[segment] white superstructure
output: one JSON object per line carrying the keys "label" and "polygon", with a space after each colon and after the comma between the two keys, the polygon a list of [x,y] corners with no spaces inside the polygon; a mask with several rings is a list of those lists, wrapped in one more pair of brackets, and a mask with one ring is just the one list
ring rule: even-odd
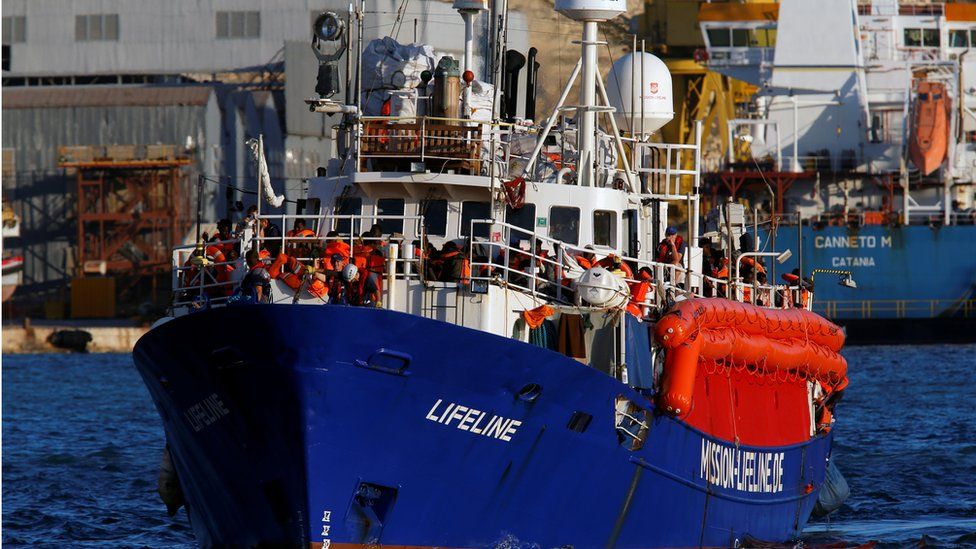
{"label": "white superstructure", "polygon": [[[905,222],[915,215],[940,214],[948,221],[952,201],[971,197],[971,185],[976,179],[976,149],[971,142],[976,126],[976,55],[969,53],[976,44],[976,12],[971,4],[940,3],[901,5],[894,0],[858,4],[855,0],[787,0],[765,4],[705,4],[698,15],[707,50],[707,68],[757,86],[746,120],[730,121],[728,130],[733,143],[728,156],[745,140],[755,160],[772,159],[772,171],[794,172],[841,173],[852,179],[891,178],[905,191],[898,207]],[[921,176],[910,161],[908,150],[917,85],[922,81],[944,83],[949,96],[949,145],[942,169],[927,177]],[[829,209],[831,204],[794,204],[808,216]],[[881,209],[881,202],[862,206]]]}

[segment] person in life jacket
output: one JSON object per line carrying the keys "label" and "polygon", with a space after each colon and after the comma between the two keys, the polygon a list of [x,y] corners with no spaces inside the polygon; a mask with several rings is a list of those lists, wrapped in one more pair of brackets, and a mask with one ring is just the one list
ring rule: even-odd
{"label": "person in life jacket", "polygon": [[216,274],[215,278],[217,283],[222,284],[217,289],[220,295],[229,296],[233,294],[235,285],[233,281],[235,273],[235,263],[239,257],[237,249],[232,247],[224,257],[225,265],[216,265]]}
{"label": "person in life jacket", "polygon": [[381,306],[381,300],[378,275],[374,273],[361,273],[355,265],[350,263],[343,268],[341,276],[342,284],[342,290],[335,303],[340,304],[346,304],[356,306],[377,307]]}
{"label": "person in life jacket", "polygon": [[604,268],[616,275],[628,280],[634,279],[634,274],[632,269],[627,263],[623,261],[621,257],[612,253],[595,264]]}
{"label": "person in life jacket", "polygon": [[253,248],[245,256],[248,272],[244,277],[241,283],[240,287],[243,293],[249,296],[259,303],[269,303],[271,300],[271,276],[260,257],[259,252]]}
{"label": "person in life jacket", "polygon": [[386,259],[383,253],[377,245],[377,241],[371,237],[369,231],[361,235],[352,250],[353,263],[361,270],[367,270],[381,275],[385,266]]}
{"label": "person in life jacket", "polygon": [[[229,286],[215,286],[219,283],[229,283],[230,275],[234,268],[229,262],[234,259],[228,259],[224,252],[224,248],[218,244],[209,243],[204,250],[204,255],[206,259],[206,263],[200,271],[195,265],[189,272],[188,276],[189,286],[196,286],[202,283],[205,287],[204,292],[211,297],[219,297],[231,295],[233,289]],[[228,253],[237,253],[232,246]],[[193,263],[192,258],[189,263]]]}
{"label": "person in life jacket", "polygon": [[[287,254],[300,258],[309,258],[312,245],[311,239],[315,236],[315,232],[307,228],[305,220],[300,218],[295,220],[293,227],[285,236],[289,239],[296,239],[287,241],[287,245],[285,249]],[[302,239],[310,239],[308,240],[300,240]]]}
{"label": "person in life jacket", "polygon": [[324,269],[329,270],[338,271],[342,269],[342,265],[337,265],[333,258],[338,255],[344,263],[348,263],[351,256],[351,246],[341,238],[338,232],[333,230],[328,232],[326,236],[326,246],[323,255]]}
{"label": "person in life jacket", "polygon": [[718,297],[727,297],[727,281],[729,274],[729,261],[723,252],[717,252],[711,271],[711,277],[718,279],[723,282],[717,282],[716,295]]}
{"label": "person in life jacket", "polygon": [[656,251],[655,258],[656,262],[674,265],[680,265],[685,252],[685,244],[676,227],[671,226],[666,229],[665,237],[658,245]]}
{"label": "person in life jacket", "polygon": [[593,267],[597,262],[593,247],[590,243],[583,247],[586,251],[580,252],[573,256],[578,265],[585,270]]}
{"label": "person in life jacket", "polygon": [[801,280],[799,269],[795,268],[791,273],[782,274],[782,278],[790,287],[790,301],[794,307],[802,308],[806,308],[809,302],[810,295],[813,291],[813,285],[809,280],[805,278]]}
{"label": "person in life jacket", "polygon": [[628,284],[630,290],[631,298],[626,307],[628,312],[638,318],[644,318],[646,315],[646,306],[645,302],[653,279],[651,270],[647,267],[641,267],[636,274],[636,281]]}
{"label": "person in life jacket", "polygon": [[465,285],[470,279],[470,262],[463,252],[455,242],[451,241],[444,244],[443,249],[439,255],[438,260],[440,263],[440,276],[439,280],[445,282],[458,282]]}
{"label": "person in life jacket", "polygon": [[230,219],[225,218],[218,221],[217,226],[217,232],[211,237],[209,241],[212,245],[218,247],[225,255],[232,249],[236,247],[236,242],[220,242],[223,241],[233,240],[234,236],[231,230],[232,226]]}
{"label": "person in life jacket", "polygon": [[328,290],[325,283],[315,277],[309,276],[309,268],[295,258],[282,253],[275,260],[268,269],[269,274],[273,278],[282,280],[287,285],[298,293],[304,288],[311,295],[322,299],[326,297]]}

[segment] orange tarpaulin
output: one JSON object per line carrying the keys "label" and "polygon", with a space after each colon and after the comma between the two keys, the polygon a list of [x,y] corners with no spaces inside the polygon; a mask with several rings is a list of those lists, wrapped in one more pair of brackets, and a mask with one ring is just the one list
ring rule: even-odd
{"label": "orange tarpaulin", "polygon": [[947,21],[968,21],[966,22],[976,21],[976,4],[948,3],[944,5],[945,11],[945,16]]}

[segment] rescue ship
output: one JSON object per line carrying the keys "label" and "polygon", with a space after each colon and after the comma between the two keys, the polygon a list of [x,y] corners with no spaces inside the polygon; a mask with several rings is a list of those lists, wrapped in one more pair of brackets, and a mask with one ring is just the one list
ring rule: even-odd
{"label": "rescue ship", "polygon": [[852,341],[911,340],[928,343],[950,336],[972,342],[976,329],[976,255],[968,252],[976,235],[976,97],[972,81],[976,75],[976,8],[972,3],[842,0],[784,0],[777,2],[733,2],[669,3],[669,8],[695,10],[685,16],[699,23],[698,71],[721,79],[738,92],[717,90],[716,107],[698,109],[718,127],[712,148],[724,152],[706,163],[705,186],[715,201],[732,199],[746,205],[746,216],[758,218],[758,228],[768,241],[798,253],[782,267],[787,272],[799,266],[800,256],[808,265],[852,272],[860,284],[855,294],[834,284],[819,284],[815,311],[847,327]]}
{"label": "rescue ship", "polygon": [[[699,241],[700,126],[694,145],[659,144],[650,135],[673,117],[670,73],[654,55],[633,52],[617,61],[605,80],[597,65],[598,24],[625,11],[618,0],[557,0],[555,10],[582,24],[581,56],[554,109],[543,122],[504,121],[503,109],[501,79],[506,48],[501,30],[491,38],[485,81],[476,78],[471,39],[461,62],[387,39],[352,52],[363,78],[347,81],[346,101],[339,102],[329,47],[353,44],[362,31],[363,5],[344,19],[328,12],[316,21],[314,46],[324,66],[310,109],[339,117],[341,151],[321,176],[310,179],[303,211],[263,215],[259,200],[281,204],[268,179],[259,140],[254,146],[260,179],[258,211],[230,238],[173,250],[174,296],[171,315],[157,322],[135,347],[134,361],[164,422],[167,448],[163,478],[171,510],[183,503],[201,546],[598,547],[737,546],[750,540],[784,542],[798,537],[813,514],[824,515],[840,505],[831,451],[835,407],[848,384],[841,329],[809,310],[814,300],[800,273],[794,286],[760,282],[762,261],[782,260],[790,254],[737,249],[745,225],[725,207],[708,239],[732,261],[722,278],[702,274]],[[487,5],[475,0],[455,1],[468,29]],[[686,207],[688,221],[680,236],[668,223],[668,205]],[[268,221],[292,232],[271,239],[260,229]],[[399,87],[381,88],[384,72],[399,73]],[[565,102],[578,79],[581,98],[576,106]],[[390,53],[373,64],[362,51]],[[504,28],[504,9],[490,14]]]}

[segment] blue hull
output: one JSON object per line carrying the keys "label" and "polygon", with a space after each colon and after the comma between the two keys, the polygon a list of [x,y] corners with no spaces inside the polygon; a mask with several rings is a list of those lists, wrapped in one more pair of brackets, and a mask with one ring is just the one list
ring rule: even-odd
{"label": "blue hull", "polygon": [[[967,301],[976,298],[976,226],[948,226],[944,227],[912,226],[900,227],[868,226],[857,229],[830,226],[821,229],[803,227],[803,268],[808,277],[814,268],[850,270],[859,287],[854,290],[837,285],[837,278],[822,274],[817,276],[814,310],[831,319],[862,319],[931,318],[943,316],[976,316],[976,304]],[[777,232],[775,246],[777,250],[791,249],[795,254],[783,266],[776,266],[777,276],[798,266],[798,252],[796,227],[784,226]]]}
{"label": "blue hull", "polygon": [[[795,446],[752,448],[712,438],[672,418],[654,414],[649,399],[600,372],[554,352],[490,334],[396,312],[336,306],[279,306],[257,305],[212,310],[173,320],[152,330],[135,346],[135,362],[163,419],[174,462],[189,502],[188,513],[201,545],[286,544],[296,546],[378,543],[382,545],[472,547],[505,546],[644,547],[730,546],[747,537],[771,541],[795,539],[806,523],[823,481],[831,443],[826,435]],[[635,452],[615,427],[614,404],[620,395],[653,412],[645,444]]]}

